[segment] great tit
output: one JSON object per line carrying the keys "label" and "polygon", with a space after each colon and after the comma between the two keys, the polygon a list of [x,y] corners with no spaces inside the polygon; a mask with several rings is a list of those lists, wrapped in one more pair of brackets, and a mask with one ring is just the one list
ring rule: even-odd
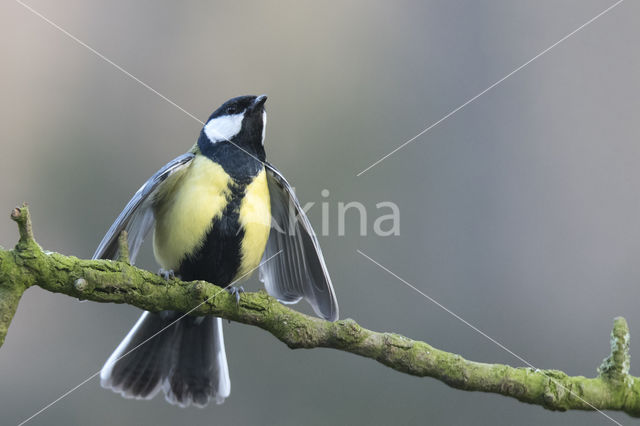
{"label": "great tit", "polygon": [[[338,304],[316,236],[291,187],[279,171],[265,160],[264,140],[267,116],[264,107],[267,96],[239,96],[227,101],[210,116],[191,150],[169,162],[144,183],[128,203],[103,238],[94,255],[93,259],[116,259],[118,255],[118,238],[123,230],[127,230],[130,262],[134,262],[145,236],[153,229],[153,250],[155,259],[164,270],[172,271],[183,280],[204,280],[223,287],[249,275],[256,267],[268,293],[284,303],[295,303],[304,298],[320,317],[334,322],[338,317]],[[150,399],[162,389],[171,404],[205,406],[213,397],[219,405],[230,395],[230,382],[220,318],[187,316],[168,327],[183,314],[171,310],[155,313],[145,312],[108,359],[101,370],[101,385],[129,398]]]}

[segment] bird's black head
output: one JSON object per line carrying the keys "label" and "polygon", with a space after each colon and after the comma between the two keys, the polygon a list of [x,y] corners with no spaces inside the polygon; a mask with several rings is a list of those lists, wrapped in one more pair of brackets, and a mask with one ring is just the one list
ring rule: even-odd
{"label": "bird's black head", "polygon": [[[264,150],[263,146],[265,133],[266,115],[264,104],[267,99],[266,95],[259,96],[242,96],[230,99],[213,112],[203,127],[198,144],[203,153],[219,146],[230,144],[235,145],[257,156],[264,157]],[[238,155],[242,155],[242,150],[239,151]]]}

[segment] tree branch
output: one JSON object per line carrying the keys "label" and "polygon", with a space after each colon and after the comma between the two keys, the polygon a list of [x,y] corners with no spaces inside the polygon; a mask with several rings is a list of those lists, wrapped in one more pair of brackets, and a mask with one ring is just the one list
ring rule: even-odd
{"label": "tree branch", "polygon": [[120,261],[85,260],[50,252],[43,252],[34,239],[27,205],[12,211],[11,218],[18,224],[20,239],[14,250],[0,249],[0,346],[3,341],[22,294],[28,288],[35,285],[50,291],[97,302],[124,303],[150,311],[173,310],[185,312],[192,310],[193,315],[213,315],[234,321],[259,327],[269,332],[292,349],[324,347],[345,351],[373,359],[400,372],[421,377],[432,377],[458,389],[496,393],[553,410],[618,410],[640,418],[640,379],[629,375],[629,332],[624,318],[615,318],[611,339],[611,354],[602,362],[596,377],[569,376],[559,370],[538,370],[469,361],[458,355],[437,349],[424,342],[413,340],[397,334],[371,331],[348,319],[332,323],[302,314],[284,306],[262,291],[255,293],[243,293],[238,306],[235,298],[219,287],[203,281],[185,282],[178,280],[167,281],[152,273],[129,265],[125,237],[120,239]]}

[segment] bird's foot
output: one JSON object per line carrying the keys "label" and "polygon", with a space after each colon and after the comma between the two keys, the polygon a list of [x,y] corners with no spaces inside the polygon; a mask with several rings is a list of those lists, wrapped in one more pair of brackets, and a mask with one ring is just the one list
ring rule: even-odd
{"label": "bird's foot", "polygon": [[235,296],[236,300],[237,306],[239,306],[240,297],[241,293],[245,292],[244,287],[240,286],[235,287],[234,286],[227,288],[227,290],[232,296]]}
{"label": "bird's foot", "polygon": [[167,270],[160,268],[158,272],[158,275],[162,277],[164,280],[169,281],[176,278],[175,272],[171,269]]}

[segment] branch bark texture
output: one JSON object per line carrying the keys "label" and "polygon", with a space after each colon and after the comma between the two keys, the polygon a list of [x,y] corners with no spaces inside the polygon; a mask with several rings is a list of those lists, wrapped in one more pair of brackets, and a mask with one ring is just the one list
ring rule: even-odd
{"label": "branch bark texture", "polygon": [[128,264],[124,245],[118,261],[80,259],[42,250],[34,240],[28,209],[24,206],[13,211],[10,217],[18,224],[20,239],[14,250],[0,249],[0,346],[3,342],[23,291],[33,286],[85,300],[107,303],[125,303],[149,311],[173,310],[185,312],[193,310],[192,315],[212,315],[262,328],[293,349],[325,347],[350,352],[376,361],[400,372],[421,377],[432,377],[458,389],[496,393],[552,410],[618,410],[640,418],[640,379],[630,376],[629,331],[624,318],[615,318],[611,339],[611,353],[601,364],[596,377],[569,376],[559,370],[538,370],[469,361],[458,355],[437,349],[424,342],[413,340],[397,334],[368,330],[349,318],[332,323],[294,311],[263,292],[242,294],[238,305],[235,298],[219,287],[203,281],[185,282],[178,280],[167,281],[152,273]]}

